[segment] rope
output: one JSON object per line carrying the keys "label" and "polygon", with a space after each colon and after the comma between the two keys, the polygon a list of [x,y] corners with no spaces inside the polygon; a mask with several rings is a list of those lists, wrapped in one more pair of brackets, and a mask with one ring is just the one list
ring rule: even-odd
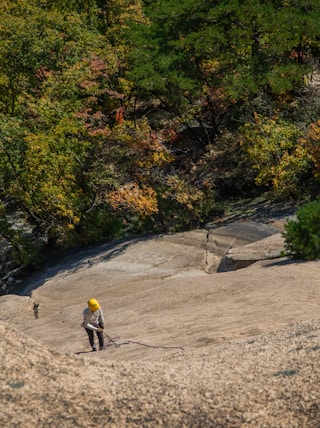
{"label": "rope", "polygon": [[126,341],[122,343],[117,343],[117,341],[113,340],[105,331],[104,334],[108,339],[110,343],[111,342],[117,347],[124,344],[131,344],[129,343],[135,344],[146,347],[157,349],[179,349],[184,350],[184,347],[180,346],[167,346],[155,345],[151,345],[144,343],[127,339],[123,339]]}
{"label": "rope", "polygon": [[127,340],[127,342],[140,345],[143,346],[153,348],[170,349],[179,349],[184,350],[184,347],[180,346],[169,346],[151,345],[140,342],[129,340]]}

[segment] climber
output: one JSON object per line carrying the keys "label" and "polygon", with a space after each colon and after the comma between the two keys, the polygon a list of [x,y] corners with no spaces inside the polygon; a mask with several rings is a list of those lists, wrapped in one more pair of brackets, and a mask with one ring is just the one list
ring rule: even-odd
{"label": "climber", "polygon": [[84,327],[88,335],[90,345],[92,348],[92,352],[97,350],[94,339],[94,333],[95,331],[98,338],[99,344],[99,350],[104,350],[104,338],[103,331],[105,323],[103,312],[101,307],[99,303],[96,299],[92,298],[87,302],[88,306],[84,309],[83,314],[83,321],[81,326]]}

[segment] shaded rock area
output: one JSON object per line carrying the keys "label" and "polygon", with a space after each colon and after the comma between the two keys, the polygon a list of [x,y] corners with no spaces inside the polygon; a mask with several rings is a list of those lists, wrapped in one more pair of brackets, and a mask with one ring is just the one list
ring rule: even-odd
{"label": "shaded rock area", "polygon": [[[266,253],[275,252],[280,255],[278,241],[283,242],[281,235],[281,228],[266,224],[254,222],[240,222],[227,224],[218,228],[202,229],[174,234],[168,234],[128,240],[123,240],[89,248],[75,253],[70,253],[52,263],[48,264],[38,273],[34,275],[15,290],[17,294],[30,294],[36,288],[49,280],[53,276],[66,270],[68,275],[80,270],[89,268],[100,263],[105,263],[105,268],[108,273],[108,282],[112,283],[114,277],[123,281],[137,279],[164,278],[190,271],[212,273],[225,270],[234,270],[234,265],[221,270],[220,266],[224,258],[231,254],[233,249],[239,253],[247,254],[246,249],[248,244],[255,243],[256,248],[265,248]],[[273,238],[268,241],[263,240],[267,237]],[[247,261],[252,262],[252,257]],[[267,258],[262,256],[261,260]]]}
{"label": "shaded rock area", "polygon": [[[0,296],[1,420],[4,426],[29,427],[182,427],[260,427],[281,428],[320,427],[320,371],[318,362],[320,349],[320,261],[298,262],[282,257],[283,245],[281,232],[284,219],[268,221],[241,219],[201,230],[114,243],[84,250],[58,260],[30,278],[19,294]],[[81,327],[82,311],[91,296],[100,301],[106,317],[105,340],[110,336],[116,341],[101,352],[91,352],[86,333]],[[226,272],[220,269],[227,259],[232,263],[251,262],[246,268],[234,270],[234,264]]]}
{"label": "shaded rock area", "polygon": [[277,233],[259,241],[246,245],[243,247],[230,248],[222,259],[217,271],[218,272],[223,272],[245,268],[259,260],[267,260],[279,258],[284,254],[285,246],[284,238],[281,233]]}
{"label": "shaded rock area", "polygon": [[[164,239],[179,244],[184,244],[188,250],[193,246],[205,250],[204,270],[209,274],[217,271],[232,270],[247,266],[245,261],[230,262],[230,258],[225,260],[220,268],[221,260],[229,249],[237,245],[241,246],[278,232],[283,229],[283,221],[293,216],[296,209],[295,203],[276,204],[263,197],[259,197],[255,199],[239,201],[229,207],[229,211],[224,216],[215,218],[212,223],[208,223],[204,229],[172,235],[170,239],[168,234]],[[24,293],[26,272],[12,257],[12,246],[4,239],[0,240],[0,295]],[[35,239],[32,232],[23,219],[22,213],[11,210],[9,217],[10,223],[14,224],[16,229],[21,230],[25,236],[32,241]],[[97,247],[103,252],[109,247],[108,258],[137,241],[132,239],[128,241],[115,242]],[[75,255],[73,251],[70,258],[66,253],[62,258],[69,260],[71,264],[76,263],[75,260],[81,258],[82,251],[77,250]],[[51,271],[56,269],[48,267],[60,262],[58,257],[45,265],[42,271]],[[85,249],[86,255],[96,249]],[[254,227],[245,224],[253,221]],[[239,233],[239,223],[243,223],[242,228]],[[37,242],[36,247],[44,243]],[[254,228],[260,229],[258,233]],[[222,236],[222,242],[218,235]],[[223,227],[228,226],[229,230]],[[230,239],[226,239],[229,234]],[[33,281],[37,280],[33,276]],[[139,237],[138,241],[143,240]]]}
{"label": "shaded rock area", "polygon": [[15,286],[21,283],[20,275],[23,269],[12,257],[12,248],[10,244],[5,240],[0,240],[0,295],[8,293],[6,292]]}
{"label": "shaded rock area", "polygon": [[[13,247],[11,243],[0,234],[0,296],[15,291],[15,289],[21,285],[27,274],[26,270],[20,261],[13,255],[17,250]],[[24,214],[14,207],[7,206],[8,210],[8,214],[6,220],[12,226],[13,230],[18,231],[24,239],[28,240],[31,244],[40,249],[43,244],[35,235],[30,227],[25,220]],[[8,202],[0,201],[6,205],[10,205]]]}

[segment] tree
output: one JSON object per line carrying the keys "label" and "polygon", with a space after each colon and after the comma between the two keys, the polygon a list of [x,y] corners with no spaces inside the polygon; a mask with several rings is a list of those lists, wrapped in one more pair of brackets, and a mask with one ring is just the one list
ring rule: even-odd
{"label": "tree", "polygon": [[320,200],[318,197],[316,200],[310,201],[298,209],[296,215],[296,220],[289,220],[285,225],[284,237],[285,241],[285,247],[289,256],[295,259],[310,260],[320,259],[320,237],[319,233],[320,221]]}
{"label": "tree", "polygon": [[300,144],[299,139],[302,133],[296,125],[276,116],[272,118],[265,118],[255,114],[255,120],[251,123],[246,123],[241,130],[241,143],[243,148],[248,155],[251,164],[256,173],[255,179],[256,183],[270,189],[278,196],[285,198],[301,195],[300,185],[303,179],[309,175],[311,171],[311,159],[310,154],[306,147]]}
{"label": "tree", "polygon": [[239,107],[262,92],[270,94],[274,97],[282,96],[303,84],[303,76],[310,71],[309,60],[316,45],[319,35],[320,6],[318,1],[312,0],[302,6],[293,0],[286,1],[270,0],[263,2],[257,2],[252,0],[207,2],[187,0],[179,3],[174,0],[152,0],[145,3],[146,14],[150,21],[149,25],[135,26],[129,36],[134,44],[132,58],[133,69],[130,74],[141,94],[159,98],[162,104],[174,116],[179,116],[181,121],[190,124],[195,118],[207,131],[207,141],[212,142],[221,127],[239,115]]}
{"label": "tree", "polygon": [[[86,194],[86,188],[83,171],[92,151],[91,143],[84,120],[77,116],[76,112],[97,104],[97,98],[106,92],[107,83],[102,89],[95,81],[101,79],[101,73],[94,68],[103,52],[108,52],[105,41],[94,29],[88,27],[80,14],[74,11],[65,15],[55,8],[47,8],[44,2],[20,2],[10,1],[1,10],[2,25],[0,31],[0,92],[7,95],[2,98],[0,125],[0,153],[1,175],[0,180],[2,197],[14,200],[16,205],[25,212],[28,220],[38,235],[45,241],[49,240],[64,243],[74,239],[77,226],[80,222],[82,214],[91,206],[91,195]],[[104,60],[110,59],[110,63],[105,73],[112,76],[117,69],[117,59],[109,53]]]}
{"label": "tree", "polygon": [[[65,8],[60,12],[57,8],[59,2],[50,2],[50,6],[22,3],[22,10],[12,1],[9,8],[4,10],[6,26],[2,34],[3,46],[2,57],[3,71],[9,78],[3,80],[4,93],[9,80],[18,82],[10,100],[4,102],[1,118],[0,136],[1,189],[4,198],[10,198],[25,212],[30,223],[39,237],[46,242],[58,243],[65,246],[79,242],[90,242],[112,236],[113,231],[117,233],[120,216],[143,218],[158,211],[152,171],[160,168],[163,163],[170,161],[170,156],[144,120],[132,122],[124,119],[124,112],[130,109],[130,83],[124,78],[121,69],[126,66],[122,45],[113,47],[107,36],[101,35],[89,25],[87,15],[70,9],[65,16]],[[118,25],[118,19],[124,24],[134,12],[134,6],[126,16],[125,8],[129,3],[138,7],[139,2],[113,2],[112,18],[109,24]],[[10,62],[9,50],[16,42],[17,63]],[[18,31],[19,23],[23,31]]]}

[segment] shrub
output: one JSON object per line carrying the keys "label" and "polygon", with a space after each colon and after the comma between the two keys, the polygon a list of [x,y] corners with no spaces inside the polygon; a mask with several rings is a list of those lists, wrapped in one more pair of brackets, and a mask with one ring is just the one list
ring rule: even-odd
{"label": "shrub", "polygon": [[249,159],[256,174],[255,181],[257,185],[266,186],[273,190],[274,194],[283,199],[300,196],[302,191],[301,188],[301,182],[305,182],[305,178],[311,174],[312,164],[312,160],[307,146],[299,143],[301,132],[296,124],[290,122],[275,115],[270,118],[255,114],[253,123],[246,122],[241,129],[241,143],[244,151],[247,152]]}
{"label": "shrub", "polygon": [[310,260],[314,260],[320,258],[320,196],[315,200],[307,203],[296,211],[296,220],[290,220],[286,223],[283,235],[285,240],[285,245],[288,255],[295,259]]}

